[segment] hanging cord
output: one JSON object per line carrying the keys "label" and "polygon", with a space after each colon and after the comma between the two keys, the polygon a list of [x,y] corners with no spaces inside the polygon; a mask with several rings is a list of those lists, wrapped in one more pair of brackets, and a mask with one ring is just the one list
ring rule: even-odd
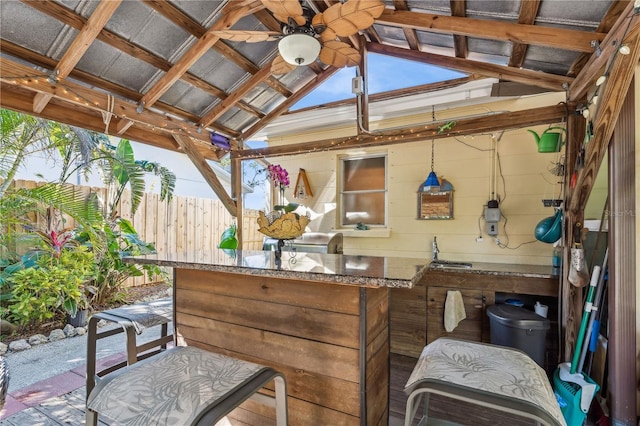
{"label": "hanging cord", "polygon": [[105,125],[105,132],[103,133],[108,133],[109,126],[113,113],[114,109],[115,99],[112,95],[108,94],[107,95],[107,110],[101,112],[102,118]]}
{"label": "hanging cord", "polygon": [[[434,160],[435,154],[434,156],[435,146],[435,138],[432,138],[431,154],[431,172],[434,172]],[[435,114],[435,108],[432,104],[432,120],[434,123],[436,119]]]}

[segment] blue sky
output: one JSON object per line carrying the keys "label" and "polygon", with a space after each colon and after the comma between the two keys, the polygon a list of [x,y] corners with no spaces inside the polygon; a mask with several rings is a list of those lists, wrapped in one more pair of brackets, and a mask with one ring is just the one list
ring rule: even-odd
{"label": "blue sky", "polygon": [[[465,74],[417,62],[390,57],[390,56],[368,53],[368,74],[369,94],[410,87],[463,77]],[[342,69],[291,108],[292,110],[350,98],[354,96],[351,92],[351,82],[356,72],[355,66]]]}

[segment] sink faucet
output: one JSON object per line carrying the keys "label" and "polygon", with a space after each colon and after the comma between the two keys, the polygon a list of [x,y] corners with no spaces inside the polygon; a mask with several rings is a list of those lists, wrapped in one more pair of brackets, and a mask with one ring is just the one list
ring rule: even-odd
{"label": "sink faucet", "polygon": [[432,246],[433,255],[432,260],[438,260],[438,255],[439,251],[437,243],[437,238],[438,237],[434,236]]}

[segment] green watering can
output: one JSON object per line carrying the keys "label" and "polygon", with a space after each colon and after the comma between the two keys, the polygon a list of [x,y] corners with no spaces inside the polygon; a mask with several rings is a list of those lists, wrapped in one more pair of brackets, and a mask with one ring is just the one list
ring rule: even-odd
{"label": "green watering can", "polygon": [[534,135],[538,148],[538,152],[541,153],[559,152],[565,141],[562,138],[562,133],[556,132],[552,132],[552,130],[560,130],[566,133],[566,129],[562,127],[549,127],[539,136],[534,130],[529,130],[527,131]]}

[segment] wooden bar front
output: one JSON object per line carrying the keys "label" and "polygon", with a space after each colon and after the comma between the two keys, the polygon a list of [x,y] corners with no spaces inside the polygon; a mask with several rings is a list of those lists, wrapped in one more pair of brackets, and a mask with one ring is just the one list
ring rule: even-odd
{"label": "wooden bar front", "polygon": [[[286,375],[290,425],[388,425],[389,354],[389,289],[385,287],[364,287],[332,284],[325,281],[305,280],[183,268],[174,268],[175,321],[178,344],[186,344],[273,367]],[[272,424],[273,410],[248,400],[230,416],[251,425]]]}

